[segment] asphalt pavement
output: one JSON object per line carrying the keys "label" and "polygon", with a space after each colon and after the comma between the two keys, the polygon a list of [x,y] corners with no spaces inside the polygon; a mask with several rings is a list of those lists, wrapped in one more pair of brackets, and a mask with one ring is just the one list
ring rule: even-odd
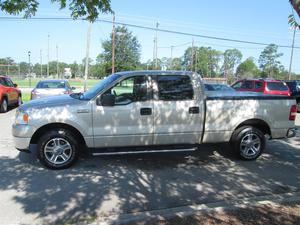
{"label": "asphalt pavement", "polygon": [[[0,218],[1,224],[59,224],[90,220],[112,216],[116,219],[126,214],[185,207],[200,204],[209,204],[227,201],[228,202],[263,196],[275,196],[283,194],[298,195],[300,191],[300,133],[294,139],[269,141],[265,152],[258,160],[249,162],[236,159],[228,145],[204,145],[197,152],[189,153],[170,153],[97,157],[83,156],[76,165],[69,169],[57,171],[52,171],[44,168],[37,161],[34,154],[18,152],[14,147],[11,132],[11,125],[13,121],[15,110],[12,110],[5,114],[0,114]],[[298,116],[296,124],[300,126],[300,120]]]}

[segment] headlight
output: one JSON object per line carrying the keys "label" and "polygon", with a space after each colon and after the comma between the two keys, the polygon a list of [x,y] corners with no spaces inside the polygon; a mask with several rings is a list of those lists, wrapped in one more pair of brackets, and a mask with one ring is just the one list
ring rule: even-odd
{"label": "headlight", "polygon": [[15,124],[21,124],[25,125],[28,124],[29,120],[29,116],[28,113],[24,112],[26,111],[21,110],[17,110],[15,118]]}

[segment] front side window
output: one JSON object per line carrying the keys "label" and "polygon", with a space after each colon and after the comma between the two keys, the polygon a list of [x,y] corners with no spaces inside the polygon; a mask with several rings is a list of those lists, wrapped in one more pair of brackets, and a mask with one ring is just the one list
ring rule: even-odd
{"label": "front side window", "polygon": [[134,76],[136,77],[131,77],[123,80],[118,83],[112,88],[106,92],[115,95],[115,105],[124,105],[132,103],[132,102],[145,101],[148,99],[147,88],[147,77],[145,76]]}
{"label": "front side window", "polygon": [[231,86],[235,89],[237,89],[241,88],[242,84],[242,81],[240,81]]}
{"label": "front side window", "polygon": [[159,100],[171,101],[176,100],[188,100],[193,99],[194,92],[193,91],[193,87],[189,76],[175,75],[162,75],[157,77],[158,89],[158,96]]}

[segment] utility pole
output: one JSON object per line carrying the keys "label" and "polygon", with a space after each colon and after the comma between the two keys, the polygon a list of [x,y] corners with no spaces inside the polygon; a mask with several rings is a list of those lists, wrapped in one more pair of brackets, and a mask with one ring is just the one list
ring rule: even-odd
{"label": "utility pole", "polygon": [[291,54],[289,68],[289,80],[291,80],[291,72],[293,57],[294,48],[295,36],[297,27],[294,27],[293,37],[292,44]]}
{"label": "utility pole", "polygon": [[50,62],[49,57],[50,59],[49,54],[49,42],[50,36],[48,33],[48,42],[47,55],[48,60],[47,65],[47,78],[49,78],[49,60]]}
{"label": "utility pole", "polygon": [[92,24],[90,21],[88,25],[87,35],[86,52],[85,64],[85,68],[84,85],[84,91],[88,90],[87,89],[87,84],[88,72],[89,60],[89,56],[90,40],[91,32]]}
{"label": "utility pole", "polygon": [[29,82],[29,87],[31,87],[31,60],[30,62],[31,51],[28,51],[28,58],[29,66],[28,70]]}
{"label": "utility pole", "polygon": [[156,25],[156,29],[155,40],[155,66],[157,70],[158,68],[158,57],[157,59],[158,53],[158,28],[159,24],[157,21]]}
{"label": "utility pole", "polygon": [[113,23],[112,38],[112,73],[116,72],[115,71],[115,15],[113,12]]}
{"label": "utility pole", "polygon": [[192,47],[191,60],[191,71],[193,71],[194,57],[194,38],[192,41]]}
{"label": "utility pole", "polygon": [[42,69],[43,71],[42,66],[42,49],[40,49],[40,70],[41,74],[40,72],[41,79],[42,77]]}
{"label": "utility pole", "polygon": [[171,52],[171,69],[173,69],[173,50],[174,46],[170,46]]}
{"label": "utility pole", "polygon": [[156,40],[154,35],[153,42],[153,67],[154,65],[155,61],[155,57],[156,53],[155,55],[156,44]]}
{"label": "utility pole", "polygon": [[56,45],[56,59],[57,63],[56,61],[57,66],[56,64],[57,68],[57,77],[59,80],[59,69],[58,56],[58,45]]}

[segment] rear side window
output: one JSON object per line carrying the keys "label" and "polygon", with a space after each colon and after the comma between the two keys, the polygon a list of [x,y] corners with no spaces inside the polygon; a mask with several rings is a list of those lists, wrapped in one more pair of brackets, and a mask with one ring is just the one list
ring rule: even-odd
{"label": "rear side window", "polygon": [[288,85],[283,84],[285,83],[279,82],[267,82],[267,88],[270,90],[278,90],[285,91],[289,90],[287,86]]}
{"label": "rear side window", "polygon": [[193,99],[194,92],[193,91],[193,87],[189,76],[175,75],[168,75],[164,76],[162,75],[157,77],[158,87],[158,94],[159,100],[173,100],[171,101],[178,100],[188,100]]}
{"label": "rear side window", "polygon": [[0,76],[0,84],[4,86],[8,86],[7,85],[5,81],[3,77],[2,79]]}
{"label": "rear side window", "polygon": [[244,81],[242,85],[241,84],[241,88],[246,89],[253,89],[253,81]]}
{"label": "rear side window", "polygon": [[255,89],[259,89],[262,88],[263,84],[264,83],[257,81],[259,82],[255,82]]}

